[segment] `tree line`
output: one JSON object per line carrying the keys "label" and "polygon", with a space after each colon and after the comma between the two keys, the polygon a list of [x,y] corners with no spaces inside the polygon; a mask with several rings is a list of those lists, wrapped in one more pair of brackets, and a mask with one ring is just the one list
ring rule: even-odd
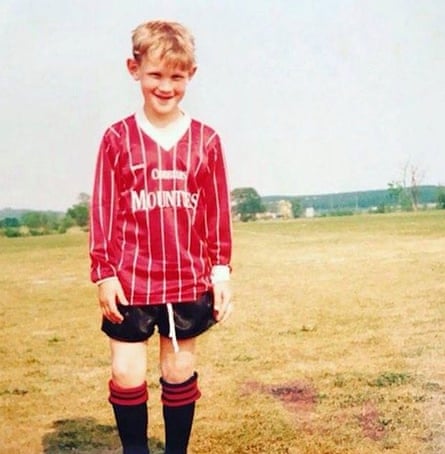
{"label": "tree line", "polygon": [[[389,183],[387,190],[364,191],[355,193],[331,194],[312,196],[293,197],[285,196],[275,196],[261,197],[255,188],[251,187],[235,188],[231,193],[231,201],[233,216],[243,222],[255,220],[268,213],[272,217],[298,218],[302,216],[307,208],[314,208],[319,214],[324,215],[352,214],[357,211],[370,210],[371,206],[375,212],[386,212],[398,210],[409,211],[417,209],[420,203],[433,203],[438,209],[445,209],[445,188],[441,186],[418,186],[414,194],[411,189],[395,183]],[[40,211],[26,211],[19,217],[11,216],[0,219],[0,234],[9,237],[33,236],[67,232],[70,228],[75,227],[87,231],[89,224],[89,216],[90,196],[84,192],[78,195],[78,201],[64,213],[59,213]]]}
{"label": "tree line", "polygon": [[390,182],[387,189],[303,196],[298,197],[277,195],[261,197],[255,189],[250,187],[236,189],[231,193],[233,213],[238,220],[249,221],[264,217],[265,212],[282,217],[279,204],[288,201],[290,217],[297,218],[302,216],[308,208],[313,209],[318,216],[334,216],[352,214],[360,212],[382,213],[398,211],[414,211],[426,206],[433,206],[439,209],[445,209],[445,186],[409,186],[396,182]]}
{"label": "tree line", "polygon": [[[233,215],[241,221],[244,222],[257,219],[262,213],[268,212],[279,217],[284,216],[276,202],[280,202],[282,200],[268,201],[261,197],[255,188],[251,187],[235,188],[231,193],[231,199]],[[300,199],[296,197],[291,197],[286,200],[288,204],[285,217],[291,217],[296,218],[301,216],[303,212],[303,207]]]}
{"label": "tree line", "polygon": [[78,198],[78,202],[71,207],[64,213],[59,213],[44,211],[26,211],[19,217],[6,217],[0,220],[0,231],[7,237],[36,236],[58,233],[65,233],[71,228],[76,226],[86,231],[89,223],[89,212],[90,196],[85,193],[81,193]]}

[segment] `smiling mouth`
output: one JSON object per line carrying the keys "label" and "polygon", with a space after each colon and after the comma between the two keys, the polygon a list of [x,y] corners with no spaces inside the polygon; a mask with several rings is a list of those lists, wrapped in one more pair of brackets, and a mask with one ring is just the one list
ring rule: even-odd
{"label": "smiling mouth", "polygon": [[155,95],[157,99],[161,100],[162,101],[168,101],[174,98],[173,96],[169,96]]}

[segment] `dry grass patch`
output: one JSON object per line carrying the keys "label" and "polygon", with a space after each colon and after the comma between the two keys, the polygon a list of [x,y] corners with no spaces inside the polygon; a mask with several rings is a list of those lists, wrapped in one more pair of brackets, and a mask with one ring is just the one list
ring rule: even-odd
{"label": "dry grass patch", "polygon": [[[235,225],[234,279],[236,311],[230,321],[202,337],[198,367],[203,398],[199,401],[190,454],[350,454],[437,454],[445,452],[444,428],[445,414],[445,304],[444,262],[445,238],[445,212],[424,212],[400,215],[382,215],[241,224]],[[108,344],[99,330],[100,317],[95,291],[88,281],[87,235],[81,234],[0,240],[0,289],[0,352],[3,358],[0,373],[1,453],[118,453],[118,440],[107,399]],[[149,343],[150,366],[147,375],[150,386],[150,436],[154,454],[161,453],[163,434],[158,384],[157,341]]]}

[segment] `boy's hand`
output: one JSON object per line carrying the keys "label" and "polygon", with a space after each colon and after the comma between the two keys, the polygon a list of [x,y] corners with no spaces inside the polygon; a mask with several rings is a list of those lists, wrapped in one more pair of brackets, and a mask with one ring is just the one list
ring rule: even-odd
{"label": "boy's hand", "polygon": [[223,281],[213,284],[214,302],[214,316],[217,322],[223,322],[227,320],[233,310],[233,307],[231,302],[232,294],[230,285],[230,281]]}
{"label": "boy's hand", "polygon": [[113,323],[121,323],[124,319],[122,315],[119,311],[116,303],[118,302],[124,305],[128,305],[129,304],[125,296],[121,285],[117,277],[116,278],[108,279],[98,285],[98,296],[101,309],[104,316]]}

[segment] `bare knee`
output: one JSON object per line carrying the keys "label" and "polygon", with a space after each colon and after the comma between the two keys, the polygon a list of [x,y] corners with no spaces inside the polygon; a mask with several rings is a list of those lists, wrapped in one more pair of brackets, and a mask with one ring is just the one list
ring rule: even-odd
{"label": "bare knee", "polygon": [[146,349],[145,345],[133,344],[116,343],[111,342],[111,349],[112,355],[111,366],[112,380],[117,384],[124,387],[130,387],[137,386],[144,382],[146,377]]}
{"label": "bare knee", "polygon": [[125,387],[137,386],[145,380],[146,374],[146,370],[137,364],[132,364],[125,362],[113,361],[111,370],[112,376],[113,381],[118,384]]}
{"label": "bare knee", "polygon": [[193,353],[187,351],[181,352],[175,353],[170,353],[161,359],[161,372],[163,379],[169,383],[181,383],[189,379],[193,374],[195,370],[195,357]]}
{"label": "bare knee", "polygon": [[196,365],[195,353],[196,343],[195,338],[179,340],[179,351],[175,352],[170,339],[162,336],[160,338],[160,365],[162,378],[169,383],[173,384],[182,383],[189,379],[194,374]]}

